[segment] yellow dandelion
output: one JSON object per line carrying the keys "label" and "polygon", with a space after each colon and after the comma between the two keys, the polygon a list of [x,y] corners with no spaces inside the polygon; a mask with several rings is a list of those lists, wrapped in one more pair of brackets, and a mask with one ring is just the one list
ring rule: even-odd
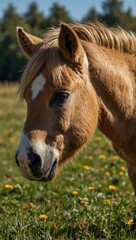
{"label": "yellow dandelion", "polygon": [[90,167],[88,165],[84,165],[83,168],[85,170],[90,170]]}
{"label": "yellow dandelion", "polygon": [[123,170],[122,172],[121,170],[119,173],[120,176],[123,176],[124,174]]}
{"label": "yellow dandelion", "polygon": [[88,189],[90,190],[94,190],[96,188],[93,186],[89,186]]}
{"label": "yellow dandelion", "polygon": [[98,147],[103,150],[104,148],[105,150],[105,146],[102,145]]}
{"label": "yellow dandelion", "polygon": [[41,214],[39,217],[40,220],[46,220],[48,217],[49,216],[45,214]]}
{"label": "yellow dandelion", "polygon": [[118,155],[114,155],[113,158],[114,160],[118,160],[119,158],[119,156]]}
{"label": "yellow dandelion", "polygon": [[116,170],[114,168],[112,171],[112,174],[115,174],[116,172]]}
{"label": "yellow dandelion", "polygon": [[91,160],[94,158],[91,156],[89,156],[88,159]]}
{"label": "yellow dandelion", "polygon": [[101,137],[100,136],[96,136],[95,139],[95,141],[101,141]]}
{"label": "yellow dandelion", "polygon": [[84,205],[85,204],[85,200],[83,199],[79,202]]}
{"label": "yellow dandelion", "polygon": [[106,171],[105,174],[106,176],[110,176],[110,172],[108,171]]}
{"label": "yellow dandelion", "polygon": [[129,195],[131,193],[128,191],[126,191],[126,195]]}
{"label": "yellow dandelion", "polygon": [[128,225],[132,225],[133,223],[133,219],[129,219],[126,223]]}
{"label": "yellow dandelion", "polygon": [[117,187],[113,185],[109,185],[109,190],[114,191],[118,188]]}
{"label": "yellow dandelion", "polygon": [[122,170],[123,172],[126,171],[126,167],[124,166],[122,166],[121,168],[121,172]]}
{"label": "yellow dandelion", "polygon": [[117,202],[115,201],[113,201],[113,205],[117,205]]}
{"label": "yellow dandelion", "polygon": [[109,205],[111,204],[111,200],[109,199],[105,199],[104,202],[105,203]]}
{"label": "yellow dandelion", "polygon": [[105,170],[102,166],[100,169],[100,171],[104,171]]}
{"label": "yellow dandelion", "polygon": [[106,155],[102,154],[100,156],[99,154],[99,159],[106,159]]}
{"label": "yellow dandelion", "polygon": [[13,188],[13,185],[9,184],[6,184],[5,187],[7,190],[13,190],[14,186]]}
{"label": "yellow dandelion", "polygon": [[34,208],[34,204],[31,202],[29,202],[28,205],[28,207],[32,208],[33,206]]}
{"label": "yellow dandelion", "polygon": [[77,196],[78,195],[78,191],[73,191],[72,194],[73,196]]}

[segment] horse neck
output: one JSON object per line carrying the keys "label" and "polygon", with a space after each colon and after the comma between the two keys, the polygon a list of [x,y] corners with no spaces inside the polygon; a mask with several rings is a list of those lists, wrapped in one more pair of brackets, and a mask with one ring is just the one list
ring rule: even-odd
{"label": "horse neck", "polygon": [[90,80],[96,92],[98,100],[99,106],[99,129],[112,141],[118,145],[122,144],[120,141],[119,136],[124,135],[124,128],[127,127],[128,122],[133,116],[135,104],[134,93],[136,79],[136,57],[110,49],[108,49],[91,44],[86,48],[89,64]]}

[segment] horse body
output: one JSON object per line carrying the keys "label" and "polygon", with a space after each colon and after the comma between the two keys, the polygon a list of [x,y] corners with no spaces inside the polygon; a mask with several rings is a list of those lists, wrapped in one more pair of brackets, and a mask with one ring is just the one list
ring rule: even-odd
{"label": "horse body", "polygon": [[49,32],[44,40],[38,39],[25,32],[22,28],[18,28],[18,37],[21,46],[30,59],[28,64],[23,74],[20,89],[21,94],[25,99],[27,103],[27,116],[22,135],[16,156],[17,162],[23,175],[29,179],[43,181],[47,181],[53,178],[56,171],[56,167],[60,165],[79,151],[85,145],[90,141],[97,127],[111,140],[118,153],[127,161],[130,178],[136,193],[136,110],[136,89],[136,36],[131,33],[127,33],[120,29],[116,30],[109,29],[100,24],[94,25],[73,25],[61,24],[60,29]]}

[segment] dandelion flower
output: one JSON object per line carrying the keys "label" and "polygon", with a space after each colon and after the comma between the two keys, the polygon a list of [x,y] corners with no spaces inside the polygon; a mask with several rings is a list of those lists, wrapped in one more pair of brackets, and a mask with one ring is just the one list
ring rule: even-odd
{"label": "dandelion flower", "polygon": [[78,195],[78,191],[73,191],[72,194],[73,196],[77,196]]}
{"label": "dandelion flower", "polygon": [[116,172],[116,170],[114,168],[112,171],[112,174],[115,174]]}
{"label": "dandelion flower", "polygon": [[121,169],[121,171],[126,171],[126,167],[124,166],[122,166]]}
{"label": "dandelion flower", "polygon": [[104,202],[105,203],[109,205],[111,204],[111,200],[109,199],[105,199]]}
{"label": "dandelion flower", "polygon": [[90,190],[94,190],[95,189],[94,186],[89,186],[88,189]]}
{"label": "dandelion flower", "polygon": [[7,190],[13,190],[14,186],[13,188],[13,185],[9,184],[6,184],[5,187]]}
{"label": "dandelion flower", "polygon": [[118,188],[117,187],[113,185],[109,185],[109,190],[114,191]]}
{"label": "dandelion flower", "polygon": [[91,160],[94,158],[91,156],[89,156],[88,159]]}
{"label": "dandelion flower", "polygon": [[49,217],[45,214],[41,214],[39,217],[40,220],[45,220]]}
{"label": "dandelion flower", "polygon": [[30,208],[34,207],[34,204],[31,202],[29,202],[28,205]]}
{"label": "dandelion flower", "polygon": [[85,204],[85,200],[83,199],[79,202],[84,205]]}
{"label": "dandelion flower", "polygon": [[113,158],[114,160],[118,160],[119,158],[119,156],[118,155],[114,155]]}
{"label": "dandelion flower", "polygon": [[88,165],[84,165],[83,168],[85,170],[90,170],[90,167]]}
{"label": "dandelion flower", "polygon": [[102,154],[100,156],[99,154],[99,159],[106,159],[106,155]]}
{"label": "dandelion flower", "polygon": [[106,171],[105,174],[106,176],[110,176],[110,172],[108,171]]}
{"label": "dandelion flower", "polygon": [[122,172],[121,170],[119,173],[120,176],[123,176],[124,174],[123,170]]}
{"label": "dandelion flower", "polygon": [[126,223],[128,225],[132,225],[133,223],[133,219],[129,219]]}
{"label": "dandelion flower", "polygon": [[96,136],[95,139],[95,141],[101,141],[101,137],[100,136]]}

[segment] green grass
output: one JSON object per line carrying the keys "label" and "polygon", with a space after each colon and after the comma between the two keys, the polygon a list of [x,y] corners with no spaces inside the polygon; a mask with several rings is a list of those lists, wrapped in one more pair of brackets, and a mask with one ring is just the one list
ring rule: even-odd
{"label": "green grass", "polygon": [[[98,131],[96,133],[93,139],[85,150],[81,153],[77,159],[65,165],[54,181],[48,183],[30,182],[22,177],[14,161],[14,156],[26,115],[25,104],[17,100],[17,85],[8,85],[4,86],[0,85],[0,92],[0,170],[0,240],[48,240],[52,239],[67,240],[75,240],[112,239],[117,240],[136,239],[136,211],[134,194],[128,178],[125,162],[117,156],[113,150],[110,142]],[[47,215],[48,219],[40,219],[41,214]],[[110,185],[116,186],[116,190],[109,190]],[[73,195],[74,190],[77,195]],[[89,189],[90,186],[95,189]]]}

